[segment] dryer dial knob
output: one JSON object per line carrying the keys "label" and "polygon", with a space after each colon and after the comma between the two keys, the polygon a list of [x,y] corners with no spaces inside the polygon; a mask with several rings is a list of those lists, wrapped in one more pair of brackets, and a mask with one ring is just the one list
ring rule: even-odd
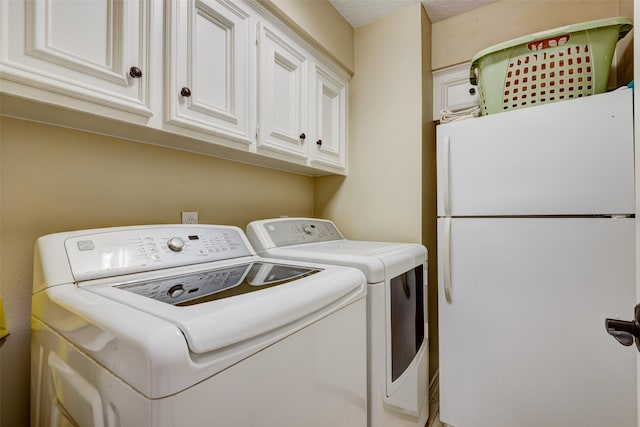
{"label": "dryer dial knob", "polygon": [[182,284],[172,286],[167,293],[169,297],[174,298],[176,298],[182,295],[185,291],[185,290]]}
{"label": "dryer dial knob", "polygon": [[169,249],[175,252],[179,252],[183,250],[185,243],[180,237],[172,237],[167,243]]}
{"label": "dryer dial knob", "polygon": [[312,234],[314,230],[313,231],[313,226],[304,226],[303,229],[304,233],[308,234],[306,235],[310,235]]}

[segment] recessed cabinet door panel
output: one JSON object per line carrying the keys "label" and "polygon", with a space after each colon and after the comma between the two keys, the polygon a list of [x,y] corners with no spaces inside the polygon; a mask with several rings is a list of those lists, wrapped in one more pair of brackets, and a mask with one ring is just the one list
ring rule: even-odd
{"label": "recessed cabinet door panel", "polygon": [[[193,71],[193,86],[199,90],[194,91],[191,99],[193,108],[201,107],[205,112],[210,111],[212,115],[218,112],[222,115],[232,107],[229,97],[230,91],[226,88],[231,88],[230,77],[227,72],[226,64],[232,63],[233,47],[229,45],[228,40],[227,28],[216,21],[214,16],[198,11],[195,17],[195,33],[193,51],[194,66]],[[219,57],[223,57],[224,61],[218,61]],[[211,55],[214,51],[217,55]]]}
{"label": "recessed cabinet door panel", "polygon": [[[73,2],[58,1],[36,2],[32,4],[33,15],[36,31],[31,53],[46,58],[51,62],[59,62],[64,65],[86,67],[85,71],[96,70],[108,71],[115,62],[112,47],[120,50],[122,46],[113,46],[121,41],[113,38],[114,35],[108,23],[118,21],[116,17],[121,16],[118,10],[123,4],[106,1]],[[54,30],[47,34],[48,26]]]}
{"label": "recessed cabinet door panel", "polygon": [[8,1],[2,3],[2,78],[33,88],[49,90],[49,92],[151,117],[148,97],[148,52],[150,16],[153,3],[145,0],[137,1],[96,0],[86,1],[52,0],[33,1]]}
{"label": "recessed cabinet door panel", "polygon": [[260,57],[259,64],[260,74],[259,97],[259,128],[258,149],[283,154],[289,158],[306,160],[309,141],[309,132],[307,128],[307,76],[306,72],[307,58],[300,48],[295,45],[283,35],[262,23],[260,29]]}
{"label": "recessed cabinet door panel", "polygon": [[253,73],[250,60],[253,50],[250,44],[251,30],[249,13],[240,1],[210,0],[177,0],[170,3],[170,49],[168,81],[169,95],[169,113],[168,122],[189,129],[216,134],[241,143],[246,147],[253,142],[250,136],[251,120],[249,96],[253,86]]}
{"label": "recessed cabinet door panel", "polygon": [[347,82],[345,78],[342,79],[316,63],[312,99],[313,106],[312,119],[315,119],[315,127],[311,143],[313,154],[312,163],[342,169],[346,168],[346,112]]}

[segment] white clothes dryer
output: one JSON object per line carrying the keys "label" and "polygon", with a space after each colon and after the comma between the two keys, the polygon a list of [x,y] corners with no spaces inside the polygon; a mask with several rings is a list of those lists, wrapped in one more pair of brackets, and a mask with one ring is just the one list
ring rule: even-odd
{"label": "white clothes dryer", "polygon": [[197,225],[160,225],[109,228],[53,234],[39,238],[35,245],[33,297],[32,302],[31,426],[112,426],[161,427],[212,426],[235,427],[366,426],[366,280],[358,269],[257,257],[241,229],[236,227]]}
{"label": "white clothes dryer", "polygon": [[304,218],[279,218],[251,222],[247,227],[247,236],[259,255],[284,259],[356,267],[366,275],[368,284],[367,308],[368,330],[368,427],[424,427],[428,418],[428,336],[426,300],[427,292],[427,249],[421,244],[377,242],[346,240],[332,221],[327,220]]}

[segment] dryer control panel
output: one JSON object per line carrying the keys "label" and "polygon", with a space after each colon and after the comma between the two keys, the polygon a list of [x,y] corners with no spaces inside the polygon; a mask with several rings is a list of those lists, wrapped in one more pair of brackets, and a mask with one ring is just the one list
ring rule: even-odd
{"label": "dryer control panel", "polygon": [[328,220],[324,220],[305,218],[281,218],[283,219],[255,221],[249,224],[247,228],[247,236],[255,250],[259,252],[266,249],[301,244],[323,242],[328,241],[343,240],[344,238],[338,230],[334,223]]}
{"label": "dryer control panel", "polygon": [[197,225],[199,226],[165,226],[116,229],[69,237],[64,242],[72,273],[76,281],[95,279],[139,272],[249,256],[253,254],[240,229],[234,227]]}

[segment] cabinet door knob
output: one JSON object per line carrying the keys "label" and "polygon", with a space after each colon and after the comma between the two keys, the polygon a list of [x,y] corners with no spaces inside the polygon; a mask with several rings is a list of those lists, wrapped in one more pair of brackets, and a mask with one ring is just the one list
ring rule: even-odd
{"label": "cabinet door knob", "polygon": [[299,137],[303,142],[306,138],[306,137],[305,133],[301,133]]}
{"label": "cabinet door knob", "polygon": [[190,97],[191,95],[191,90],[187,87],[183,87],[180,92],[180,96],[181,95],[184,97]]}
{"label": "cabinet door knob", "polygon": [[322,140],[320,139],[316,141],[316,143],[318,147],[322,146]]}
{"label": "cabinet door knob", "polygon": [[134,66],[132,67],[131,67],[129,71],[129,75],[133,78],[138,78],[142,77],[142,70],[139,68]]}
{"label": "cabinet door knob", "polygon": [[472,87],[472,88],[469,89],[469,94],[471,95],[475,95],[476,91],[476,89]]}

